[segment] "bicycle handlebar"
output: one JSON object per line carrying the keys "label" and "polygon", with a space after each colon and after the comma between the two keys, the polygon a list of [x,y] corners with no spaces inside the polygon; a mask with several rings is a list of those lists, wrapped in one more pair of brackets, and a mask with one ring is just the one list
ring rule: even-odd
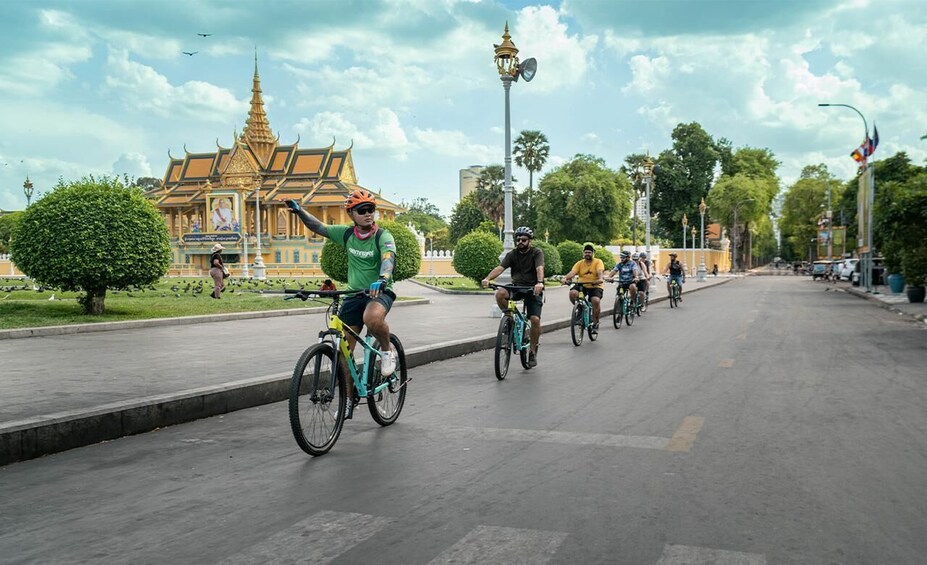
{"label": "bicycle handlebar", "polygon": [[285,289],[283,293],[295,295],[293,296],[285,297],[284,300],[300,299],[304,301],[308,300],[311,296],[330,297],[336,300],[345,295],[358,296],[365,295],[369,292],[367,290],[357,291],[353,290],[333,291],[329,291],[306,289]]}
{"label": "bicycle handlebar", "polygon": [[501,288],[506,290],[519,291],[533,291],[534,287],[532,286],[506,285],[501,285],[490,283],[488,287],[495,290]]}

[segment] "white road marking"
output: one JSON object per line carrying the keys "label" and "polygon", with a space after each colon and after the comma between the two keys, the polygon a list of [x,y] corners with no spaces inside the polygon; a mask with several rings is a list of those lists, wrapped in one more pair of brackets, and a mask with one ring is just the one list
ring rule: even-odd
{"label": "white road marking", "polygon": [[523,564],[530,565],[547,563],[568,535],[566,533],[558,532],[486,526],[481,525],[470,531],[466,536],[432,560],[429,565],[456,564]]}
{"label": "white road marking", "polygon": [[267,564],[299,563],[314,564],[328,564],[353,547],[371,537],[391,523],[393,519],[362,514],[323,511],[312,515],[288,528],[274,534],[246,551],[222,561],[222,565]]}
{"label": "white road marking", "polygon": [[670,439],[661,437],[643,436],[632,436],[605,434],[517,429],[484,428],[466,427],[441,427],[437,428],[442,432],[477,440],[503,441],[540,442],[574,445],[593,445],[607,447],[632,447],[650,449],[665,449]]}
{"label": "white road marking", "polygon": [[764,555],[714,549],[702,547],[677,545],[665,545],[663,554],[656,565],[766,565],[767,561]]}

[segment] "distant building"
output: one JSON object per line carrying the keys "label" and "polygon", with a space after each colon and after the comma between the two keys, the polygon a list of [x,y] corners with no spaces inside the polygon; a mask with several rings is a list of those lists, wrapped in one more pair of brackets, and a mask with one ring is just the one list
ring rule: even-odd
{"label": "distant building", "polygon": [[[333,146],[317,148],[301,148],[298,141],[285,146],[273,135],[264,108],[256,60],[251,103],[244,131],[234,138],[229,149],[217,145],[217,150],[201,153],[186,153],[180,158],[170,157],[161,185],[146,192],[161,213],[170,233],[173,259],[169,274],[185,274],[208,271],[211,248],[216,243],[223,244],[226,263],[239,267],[252,259],[256,251],[258,223],[268,276],[321,275],[320,260],[324,240],[308,230],[297,217],[286,210],[285,202],[293,198],[306,210],[327,224],[347,224],[352,222],[342,205],[351,191],[361,188],[356,175],[351,147],[336,150]],[[402,208],[376,194],[379,218],[392,220]],[[250,245],[246,256],[245,237]]]}
{"label": "distant building", "polygon": [[482,165],[471,165],[470,167],[459,170],[459,198],[462,199],[467,195],[475,191],[477,187],[477,182],[486,167]]}

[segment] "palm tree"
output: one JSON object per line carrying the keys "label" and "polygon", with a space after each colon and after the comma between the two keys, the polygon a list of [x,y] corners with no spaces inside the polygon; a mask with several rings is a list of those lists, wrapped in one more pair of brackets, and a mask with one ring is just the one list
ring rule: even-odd
{"label": "palm tree", "polygon": [[504,168],[500,165],[488,165],[481,173],[477,181],[475,196],[475,202],[477,206],[495,225],[504,217]]}
{"label": "palm tree", "polygon": [[513,153],[516,165],[529,170],[529,190],[533,190],[533,174],[541,169],[546,163],[549,156],[549,143],[547,138],[542,132],[535,130],[522,130],[514,143]]}

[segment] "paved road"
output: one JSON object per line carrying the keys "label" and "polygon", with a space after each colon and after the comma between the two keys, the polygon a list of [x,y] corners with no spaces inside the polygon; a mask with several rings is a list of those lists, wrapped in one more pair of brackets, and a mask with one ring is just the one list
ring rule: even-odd
{"label": "paved road", "polygon": [[416,369],[406,408],[397,425],[382,430],[360,411],[330,455],[313,459],[299,452],[290,436],[283,402],[1,467],[0,553],[5,563],[263,563],[267,562],[352,563],[614,563],[671,565],[685,563],[923,563],[927,554],[927,428],[925,366],[927,359],[924,328],[854,297],[827,291],[801,278],[756,277],[691,295],[676,312],[661,303],[630,329],[604,331],[600,341],[573,348],[566,330],[544,336],[539,368],[529,372],[516,369],[503,383],[494,380],[488,351]]}

